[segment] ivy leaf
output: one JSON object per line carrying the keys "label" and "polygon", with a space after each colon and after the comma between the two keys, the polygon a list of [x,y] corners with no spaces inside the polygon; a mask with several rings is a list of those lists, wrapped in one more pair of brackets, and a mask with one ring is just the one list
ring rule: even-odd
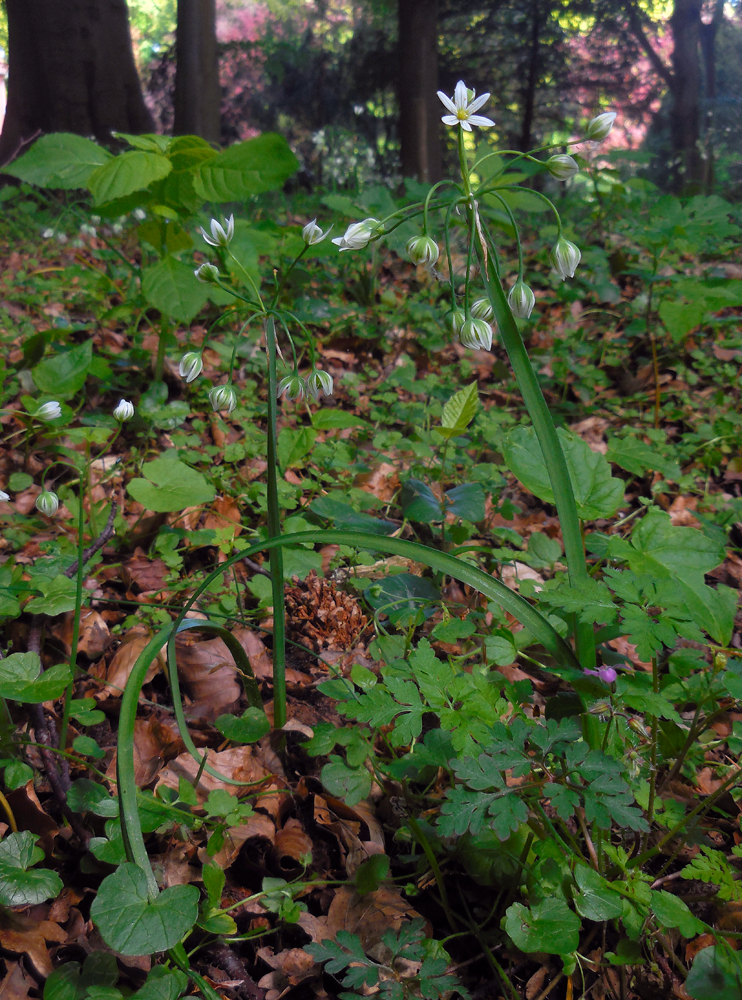
{"label": "ivy leaf", "polygon": [[13,654],[0,661],[0,696],[24,703],[35,704],[53,700],[62,695],[71,679],[71,674],[68,664],[59,664],[42,673],[40,657],[35,652]]}
{"label": "ivy leaf", "polygon": [[91,917],[98,928],[104,941],[113,949],[125,955],[148,955],[174,947],[191,930],[198,916],[198,889],[191,885],[178,885],[167,888],[153,900],[149,899],[146,874],[137,864],[127,863],[120,866],[117,871],[103,880],[91,908]]}
{"label": "ivy leaf", "polygon": [[188,977],[178,969],[168,969],[165,965],[160,965],[151,970],[144,985],[132,995],[131,1000],[176,1000],[184,994],[188,984]]}
{"label": "ivy leaf", "polygon": [[34,905],[55,897],[61,892],[63,885],[58,875],[47,869],[27,870],[43,858],[43,851],[35,845],[39,838],[28,831],[9,834],[0,844],[0,904],[7,906],[25,906]]}
{"label": "ivy leaf", "polygon": [[545,952],[549,954],[565,955],[575,951],[579,945],[580,920],[576,914],[571,911],[564,900],[556,898],[542,900],[530,909],[519,902],[512,904],[506,912],[503,924],[505,930],[517,948],[524,952]]}
{"label": "ivy leaf", "polygon": [[102,785],[85,778],[81,778],[74,781],[67,793],[67,804],[72,811],[77,813],[88,812],[104,817],[117,817],[119,813],[118,800],[112,797]]}
{"label": "ivy leaf", "polygon": [[215,494],[214,487],[209,484],[202,475],[177,459],[177,451],[172,458],[167,453],[144,466],[142,471],[145,478],[135,478],[128,485],[128,490],[132,497],[149,510],[162,513],[180,511],[187,507],[196,506],[213,501]]}
{"label": "ivy leaf", "polygon": [[364,591],[364,597],[371,606],[387,614],[391,624],[404,628],[417,621],[429,618],[433,615],[440,600],[440,592],[430,580],[408,573],[401,573],[373,584]]}
{"label": "ivy leaf", "polygon": [[90,990],[94,988],[113,988],[118,981],[119,975],[116,959],[112,954],[101,951],[95,951],[85,957],[82,969],[78,962],[68,962],[54,970],[47,980],[44,987],[44,1000],[86,1000],[90,995]]}

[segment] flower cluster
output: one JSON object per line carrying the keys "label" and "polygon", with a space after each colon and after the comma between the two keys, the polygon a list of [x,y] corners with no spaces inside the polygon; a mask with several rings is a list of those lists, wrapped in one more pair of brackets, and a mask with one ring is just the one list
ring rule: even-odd
{"label": "flower cluster", "polygon": [[296,370],[279,381],[277,389],[277,396],[282,396],[288,401],[300,401],[305,395],[309,395],[317,401],[321,395],[330,396],[333,392],[333,379],[328,373],[315,368],[305,380]]}

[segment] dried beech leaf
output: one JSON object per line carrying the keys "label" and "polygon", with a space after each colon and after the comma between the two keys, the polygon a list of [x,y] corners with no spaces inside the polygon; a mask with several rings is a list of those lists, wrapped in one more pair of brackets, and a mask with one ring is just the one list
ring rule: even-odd
{"label": "dried beech leaf", "polygon": [[66,941],[67,935],[64,929],[54,922],[46,920],[38,921],[19,913],[6,910],[0,913],[0,948],[15,954],[26,954],[37,973],[45,978],[51,974],[53,967],[46,943],[48,941],[60,943]]}
{"label": "dried beech leaf", "polygon": [[[138,657],[150,641],[152,634],[146,626],[137,625],[127,632],[108,665],[100,664],[92,668],[90,672],[106,682],[102,692],[106,697],[120,697]],[[165,667],[165,655],[161,652],[153,661],[143,682],[148,684],[158,672]]]}
{"label": "dried beech leaf", "polygon": [[[223,789],[235,796],[246,790],[248,786],[259,782],[268,777],[268,773],[253,756],[249,745],[226,750],[220,753],[208,753],[207,762],[217,770],[234,780],[244,781],[244,785],[229,785],[204,771],[195,790],[200,803],[204,803],[210,792],[216,789]],[[177,791],[180,777],[192,784],[200,767],[189,753],[183,753],[169,763],[160,773],[157,787],[166,786]]]}
{"label": "dried beech leaf", "polygon": [[[83,609],[81,614],[78,647],[78,652],[93,660],[99,659],[104,653],[111,641],[111,636],[107,623],[99,613],[93,609]],[[66,655],[69,656],[71,649],[72,633],[74,621],[74,612],[70,612],[52,629],[52,633],[60,643]]]}

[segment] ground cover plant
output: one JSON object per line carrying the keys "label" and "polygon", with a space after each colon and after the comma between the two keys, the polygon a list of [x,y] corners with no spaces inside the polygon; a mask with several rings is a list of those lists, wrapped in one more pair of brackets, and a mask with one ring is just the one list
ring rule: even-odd
{"label": "ground cover plant", "polygon": [[735,209],[718,197],[671,198],[622,173],[621,158],[594,165],[615,116],[599,114],[565,151],[501,152],[486,144],[484,102],[462,84],[442,99],[459,158],[461,177],[441,185],[285,196],[280,189],[298,165],[283,139],[267,134],[218,152],[196,137],[118,136],[130,148],[115,154],[75,135],[46,136],[6,171],[23,183],[4,190],[8,247],[3,278],[3,557],[0,569],[3,839],[0,843],[0,937],[8,995],[66,997],[299,996],[741,997],[738,755],[742,739],[739,591],[742,452],[737,386],[742,288]]}

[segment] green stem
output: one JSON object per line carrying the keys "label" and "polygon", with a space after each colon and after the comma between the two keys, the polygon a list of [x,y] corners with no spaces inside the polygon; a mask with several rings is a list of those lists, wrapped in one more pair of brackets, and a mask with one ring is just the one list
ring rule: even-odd
{"label": "green stem", "polygon": [[154,375],[154,379],[155,383],[162,382],[163,376],[165,352],[166,350],[170,327],[168,318],[164,313],[161,317],[157,351],[155,362]]}
{"label": "green stem", "polygon": [[81,474],[78,501],[79,505],[78,524],[78,544],[75,604],[69,665],[70,663],[71,678],[64,695],[63,713],[59,737],[59,747],[63,752],[66,747],[76,666],[79,639],[82,602],[84,567],[84,516],[82,478]]}
{"label": "green stem", "polygon": [[[270,540],[281,536],[280,511],[278,496],[277,435],[277,392],[275,319],[270,315],[265,326],[268,361],[268,401],[267,492],[268,534]],[[286,722],[285,637],[284,579],[282,549],[278,548],[271,553],[271,580],[274,617],[273,646],[274,729],[282,729]]]}
{"label": "green stem", "polygon": [[450,907],[444,879],[436,857],[428,840],[418,822],[412,815],[408,813],[407,820],[409,827],[423,851],[432,870],[440,896],[442,906],[451,930],[455,932],[459,924]]}

